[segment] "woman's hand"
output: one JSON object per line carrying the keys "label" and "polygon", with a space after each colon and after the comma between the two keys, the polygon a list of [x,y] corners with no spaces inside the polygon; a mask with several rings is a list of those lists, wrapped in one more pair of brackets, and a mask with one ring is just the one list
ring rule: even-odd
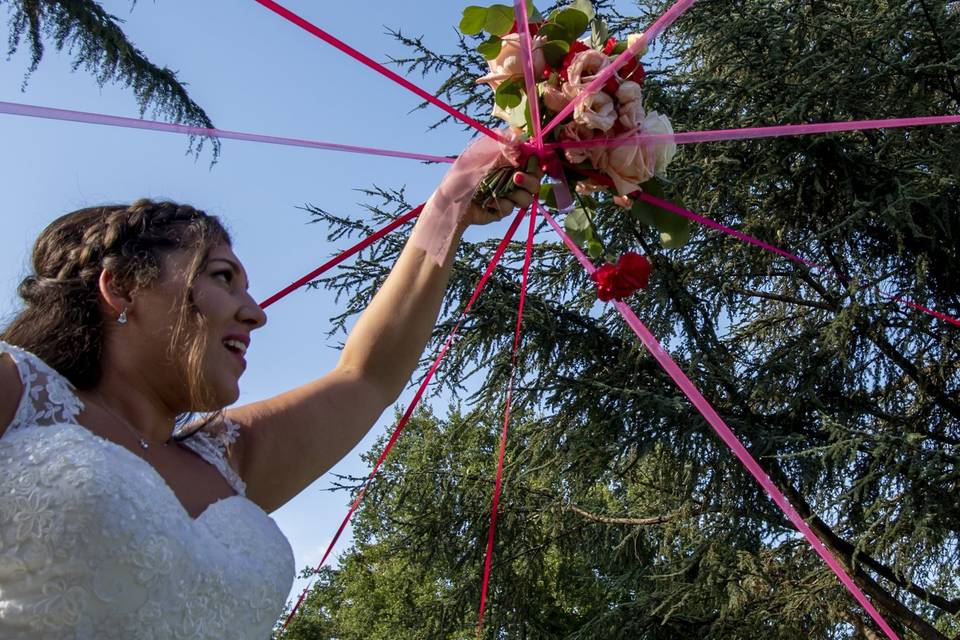
{"label": "woman's hand", "polygon": [[540,181],[544,173],[539,168],[530,173],[516,171],[513,178],[517,187],[504,197],[500,198],[491,197],[481,205],[472,201],[463,221],[463,226],[487,224],[501,219],[509,214],[516,207],[526,208],[530,206],[534,198],[539,196]]}

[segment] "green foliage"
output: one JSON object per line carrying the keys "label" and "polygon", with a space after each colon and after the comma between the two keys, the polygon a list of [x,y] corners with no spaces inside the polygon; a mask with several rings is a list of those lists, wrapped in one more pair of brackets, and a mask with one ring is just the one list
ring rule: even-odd
{"label": "green foliage", "polygon": [[[5,3],[8,13],[9,34],[7,54],[11,56],[19,49],[24,39],[29,43],[31,61],[24,79],[24,86],[43,58],[45,38],[51,40],[58,52],[66,50],[73,55],[73,70],[81,68],[91,73],[101,87],[108,82],[117,82],[133,90],[142,116],[148,111],[176,123],[205,128],[214,128],[210,118],[188,95],[184,85],[170,69],[157,67],[127,39],[121,28],[119,19],[108,13],[94,0],[60,0],[53,2],[34,0],[9,0]],[[199,154],[206,139],[212,142],[214,160],[219,155],[220,143],[216,138],[191,137],[191,150]]]}
{"label": "green foliage", "polygon": [[[815,271],[698,227],[682,250],[660,248],[660,230],[601,198],[594,221],[612,254],[640,248],[653,262],[650,287],[630,301],[639,315],[855,578],[902,638],[950,639],[960,631],[960,331],[880,295],[874,286],[960,316],[960,129],[931,127],[683,146],[671,169],[671,194],[698,212],[830,267]],[[490,638],[881,638],[868,618],[712,432],[609,307],[598,303],[591,283],[566,250],[541,225],[534,247],[488,619]],[[356,545],[337,570],[325,571],[303,622],[323,630],[292,638],[473,637],[499,418],[509,367],[524,242],[516,239],[480,297],[437,378],[474,409],[440,420],[420,415],[358,513]],[[740,1],[697,4],[669,30],[649,56],[646,101],[685,130],[957,112],[960,11],[953,1]],[[466,41],[458,52],[439,54],[398,34],[413,50],[404,67],[441,76],[441,93],[488,123],[489,100],[471,85],[487,66]],[[342,294],[341,328],[365,307],[405,241],[392,236],[319,284]],[[498,240],[462,244],[435,339],[451,330]],[[333,235],[357,235],[415,205],[400,191],[370,189],[371,221],[357,221],[310,209]],[[665,3],[642,7],[639,18],[620,17],[596,3],[614,38],[641,30],[663,11]]]}

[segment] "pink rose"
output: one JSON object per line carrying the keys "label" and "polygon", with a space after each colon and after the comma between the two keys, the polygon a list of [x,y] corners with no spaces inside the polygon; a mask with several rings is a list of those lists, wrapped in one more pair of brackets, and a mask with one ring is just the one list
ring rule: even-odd
{"label": "pink rose", "polygon": [[545,82],[543,86],[542,98],[547,109],[557,114],[564,109],[571,100],[571,97],[559,87],[553,85]]}
{"label": "pink rose", "polygon": [[[564,154],[568,162],[576,164],[589,161],[595,168],[609,150],[603,146],[592,147],[572,148],[564,149]],[[596,131],[575,121],[567,123],[557,128],[557,141],[581,141],[594,139]]]}
{"label": "pink rose", "polygon": [[597,73],[610,64],[610,59],[601,52],[591,48],[576,54],[567,71],[569,85],[578,92],[581,89],[592,80]]}
{"label": "pink rose", "polygon": [[[641,184],[654,176],[654,165],[652,158],[648,158],[642,145],[634,143],[628,143],[609,147],[608,152],[602,160],[602,164],[596,167],[611,178],[619,195],[627,195],[639,189]],[[636,131],[631,131],[622,136],[626,138],[636,136]]]}
{"label": "pink rose", "polygon": [[575,106],[573,114],[574,121],[585,126],[605,132],[612,128],[617,116],[613,100],[606,92],[599,92],[588,95]]}
{"label": "pink rose", "polygon": [[617,91],[616,97],[619,104],[618,108],[619,122],[627,129],[636,129],[642,126],[646,114],[643,105],[641,91],[641,87],[638,83],[631,81],[623,81]]}
{"label": "pink rose", "polygon": [[[501,48],[497,58],[488,61],[489,73],[477,79],[476,84],[486,83],[495,91],[502,81],[512,78],[522,78],[524,74],[521,50],[519,40],[519,35],[515,33],[505,35],[501,39]],[[532,41],[534,73],[536,78],[540,78],[545,67],[546,63],[542,50],[543,38],[533,36]]]}

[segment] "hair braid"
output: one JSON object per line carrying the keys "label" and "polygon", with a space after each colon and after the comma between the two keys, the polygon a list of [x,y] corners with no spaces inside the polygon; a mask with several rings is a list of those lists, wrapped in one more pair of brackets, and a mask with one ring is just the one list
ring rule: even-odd
{"label": "hair braid", "polygon": [[[141,199],[129,205],[111,205],[82,209],[65,215],[51,223],[38,237],[32,254],[33,274],[24,279],[18,290],[26,305],[0,335],[1,339],[31,351],[81,389],[95,387],[102,375],[101,363],[104,338],[104,315],[99,290],[99,277],[103,270],[111,271],[118,286],[130,292],[149,287],[160,277],[165,254],[178,249],[195,249],[188,282],[191,284],[211,247],[219,243],[230,243],[229,235],[217,218],[187,205]],[[196,399],[201,382],[197,343],[188,348],[187,377],[192,382],[191,395]],[[188,332],[188,319],[194,311],[188,294],[184,301],[180,321],[170,340],[181,340]]]}

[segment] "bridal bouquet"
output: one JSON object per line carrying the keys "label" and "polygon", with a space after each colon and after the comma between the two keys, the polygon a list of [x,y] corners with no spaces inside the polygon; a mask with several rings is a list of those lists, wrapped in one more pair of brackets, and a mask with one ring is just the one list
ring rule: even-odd
{"label": "bridal bouquet", "polygon": [[[636,54],[615,72],[597,91],[583,97],[563,120],[547,132],[543,142],[562,143],[597,141],[597,146],[557,147],[553,175],[560,175],[574,192],[578,203],[565,217],[566,232],[594,258],[606,258],[603,283],[595,278],[601,298],[628,296],[634,283],[645,287],[650,264],[641,256],[629,253],[616,260],[607,253],[594,223],[599,197],[612,198],[640,223],[657,227],[664,247],[681,247],[689,237],[688,220],[636,198],[642,191],[662,199],[667,170],[677,150],[672,142],[654,144],[630,140],[641,134],[673,134],[672,126],[667,116],[647,108],[642,97],[646,70],[640,60],[646,43],[634,43],[643,36],[632,35],[621,41],[608,37],[607,25],[596,16],[589,0],[579,0],[544,17],[528,1],[529,30],[541,128],[563,111],[616,58],[629,48]],[[466,7],[459,27],[465,35],[489,34],[477,48],[489,65],[489,72],[475,81],[488,85],[494,94],[493,115],[509,124],[512,137],[523,139],[535,133],[524,79],[523,58],[513,7],[498,4],[487,7]],[[514,167],[505,167],[487,175],[478,188],[476,200],[503,196],[514,186],[510,180]],[[548,205],[557,205],[549,184],[540,194]],[[622,269],[625,286],[615,281]]]}

